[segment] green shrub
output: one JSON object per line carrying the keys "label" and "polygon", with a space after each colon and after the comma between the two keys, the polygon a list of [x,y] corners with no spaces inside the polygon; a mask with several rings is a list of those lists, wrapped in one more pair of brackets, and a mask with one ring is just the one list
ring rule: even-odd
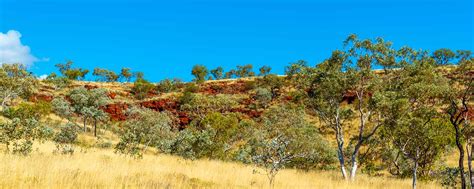
{"label": "green shrub", "polygon": [[136,98],[140,100],[141,100],[147,97],[148,95],[155,87],[153,84],[144,79],[137,79],[134,83],[134,85],[131,90],[135,97]]}
{"label": "green shrub", "polygon": [[72,155],[74,152],[74,143],[76,142],[78,134],[77,135],[78,130],[78,126],[72,123],[69,123],[61,127],[60,132],[56,133],[56,134],[53,139],[53,140],[56,144],[56,150],[53,152],[64,154],[68,154]]}

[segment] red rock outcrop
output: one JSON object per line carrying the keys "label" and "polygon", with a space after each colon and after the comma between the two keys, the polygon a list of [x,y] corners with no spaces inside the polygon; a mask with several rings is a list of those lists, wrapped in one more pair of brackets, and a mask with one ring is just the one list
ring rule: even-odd
{"label": "red rock outcrop", "polygon": [[125,116],[125,111],[129,108],[128,104],[123,103],[119,103],[117,104],[109,104],[103,107],[103,110],[107,113],[109,114],[111,120],[118,121],[125,121],[127,118],[126,114]]}

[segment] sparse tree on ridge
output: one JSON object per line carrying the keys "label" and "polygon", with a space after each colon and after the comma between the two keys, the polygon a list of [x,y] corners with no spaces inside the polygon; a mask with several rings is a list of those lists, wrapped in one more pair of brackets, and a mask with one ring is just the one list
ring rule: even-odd
{"label": "sparse tree on ridge", "polygon": [[205,66],[201,65],[195,65],[192,69],[192,76],[193,74],[195,78],[194,81],[198,82],[196,83],[201,83],[205,81],[206,80],[206,76],[209,74],[208,70]]}
{"label": "sparse tree on ridge", "polygon": [[271,67],[264,65],[266,66],[261,66],[263,67],[259,68],[259,76],[265,76],[269,74],[271,70]]}
{"label": "sparse tree on ridge", "polygon": [[214,79],[219,80],[224,78],[224,69],[220,66],[216,67],[218,68],[213,69],[210,71],[214,78]]}

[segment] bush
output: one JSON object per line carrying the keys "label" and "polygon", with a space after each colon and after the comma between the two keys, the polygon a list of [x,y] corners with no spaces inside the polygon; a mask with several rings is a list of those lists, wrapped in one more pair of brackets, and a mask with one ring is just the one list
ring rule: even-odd
{"label": "bush", "polygon": [[6,146],[6,151],[10,153],[10,146],[14,146],[12,152],[16,154],[28,155],[32,150],[32,146],[34,141],[42,141],[50,137],[52,133],[51,129],[45,126],[33,118],[28,118],[24,119],[14,118],[10,122],[0,123],[0,142]]}
{"label": "bush", "polygon": [[56,148],[55,152],[63,154],[68,154],[72,155],[74,152],[74,143],[76,142],[78,134],[77,135],[78,130],[78,126],[74,124],[70,123],[67,124],[61,127],[60,132],[55,135],[53,139],[53,140],[56,144]]}
{"label": "bush", "polygon": [[254,99],[257,101],[257,108],[260,107],[266,108],[268,106],[272,99],[272,94],[268,89],[264,88],[257,88],[255,91]]}
{"label": "bush", "polygon": [[174,92],[178,90],[183,84],[181,80],[177,79],[169,80],[171,79],[164,79],[158,83],[156,87],[156,91],[159,93],[165,93]]}
{"label": "bush", "polygon": [[137,99],[141,100],[147,97],[148,95],[155,87],[153,84],[144,79],[137,79],[134,83],[134,85],[131,90]]}
{"label": "bush", "polygon": [[175,138],[172,129],[172,120],[169,114],[164,112],[156,112],[152,110],[146,109],[132,108],[128,113],[130,118],[124,124],[119,134],[120,136],[120,142],[115,147],[116,152],[138,158],[142,157],[144,151],[149,147],[154,147],[163,152],[168,152],[173,138]]}

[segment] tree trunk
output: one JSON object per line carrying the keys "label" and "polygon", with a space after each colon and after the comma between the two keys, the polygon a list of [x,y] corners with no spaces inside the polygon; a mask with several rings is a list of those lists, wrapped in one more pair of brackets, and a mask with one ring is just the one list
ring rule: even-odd
{"label": "tree trunk", "polygon": [[[466,146],[468,154],[467,153],[468,157],[468,166],[470,179],[470,183],[471,189],[474,189],[474,175],[472,167],[472,157],[474,154],[473,150],[474,146],[474,144],[471,144],[471,142],[468,142]],[[470,147],[470,151],[469,149]]]}
{"label": "tree trunk", "polygon": [[341,172],[344,179],[347,179],[347,175],[345,167],[344,152],[343,153],[344,140],[342,135],[342,131],[339,129],[337,129],[336,134],[338,149],[337,154],[338,152],[338,157],[340,165]]}
{"label": "tree trunk", "polygon": [[456,138],[456,142],[459,152],[459,156],[458,165],[460,173],[461,179],[461,187],[462,189],[466,189],[466,182],[464,166],[464,149],[457,136]]}
{"label": "tree trunk", "polygon": [[84,129],[83,127],[85,133],[86,131],[87,133],[86,123],[87,119],[85,116],[83,122],[84,126],[83,124]]}
{"label": "tree trunk", "polygon": [[97,120],[94,120],[94,136],[97,137]]}
{"label": "tree trunk", "polygon": [[414,189],[416,189],[417,181],[417,175],[418,161],[416,160],[414,160],[413,174],[412,187]]}

